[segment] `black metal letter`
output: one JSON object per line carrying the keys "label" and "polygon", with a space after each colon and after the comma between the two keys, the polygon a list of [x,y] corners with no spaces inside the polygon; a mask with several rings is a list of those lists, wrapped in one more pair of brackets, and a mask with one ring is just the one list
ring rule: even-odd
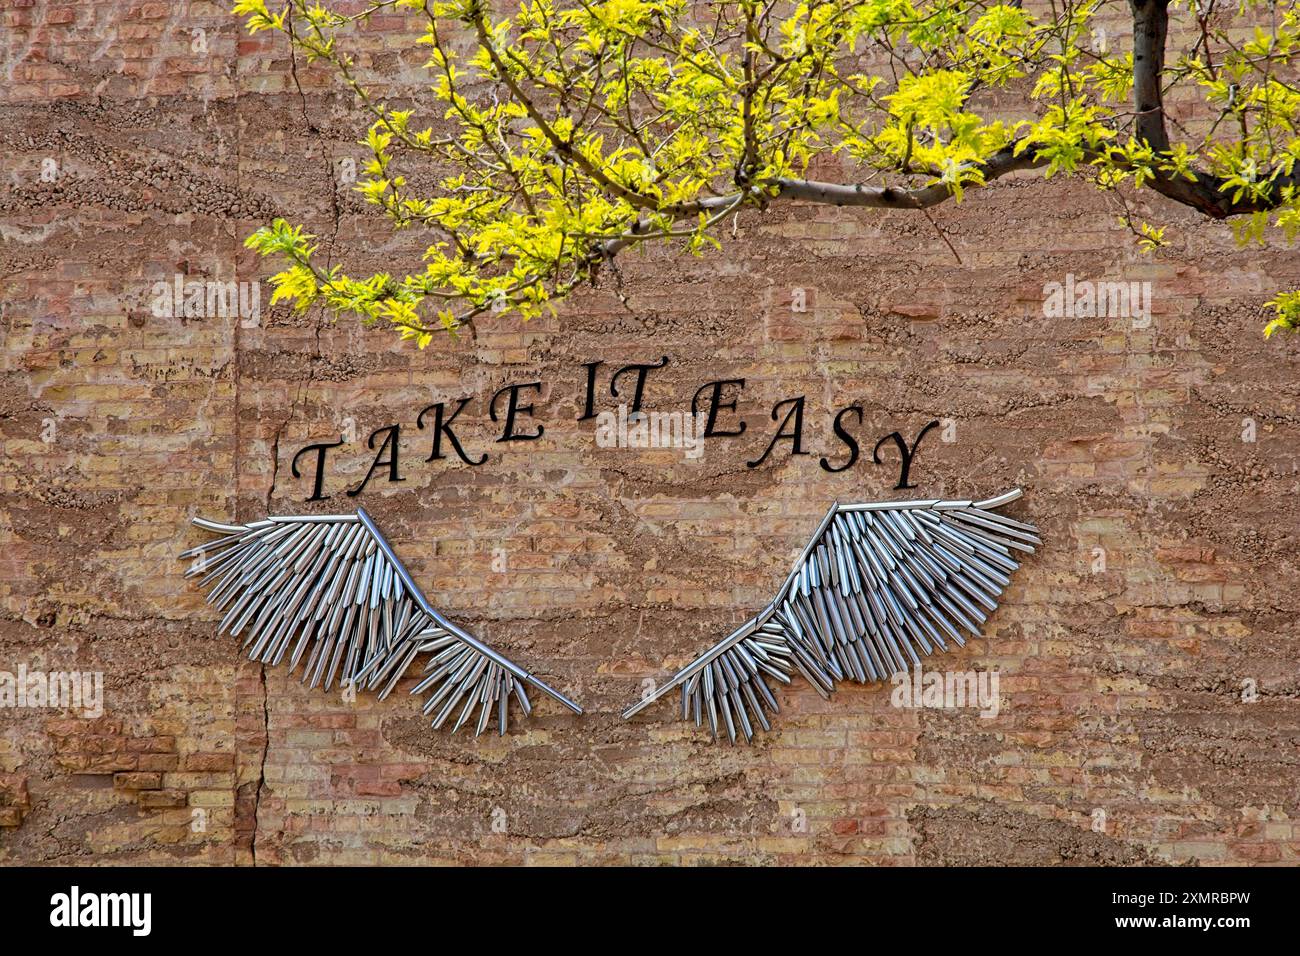
{"label": "black metal letter", "polygon": [[637,375],[632,404],[629,410],[629,414],[638,412],[641,407],[646,376],[648,371],[665,367],[669,362],[669,357],[665,355],[659,363],[649,364],[633,364],[625,366],[617,371],[611,378],[610,387],[611,397],[618,398],[617,382],[620,377],[627,372],[636,370]]}
{"label": "black metal letter", "polygon": [[595,389],[596,369],[603,365],[603,361],[598,360],[586,363],[582,366],[587,369],[586,390],[584,411],[577,421],[584,421],[596,417],[595,404]]}
{"label": "black metal letter", "polygon": [[850,457],[844,465],[837,467],[832,467],[826,457],[820,458],[820,466],[825,470],[831,473],[837,473],[851,468],[859,458],[859,445],[857,441],[842,425],[842,419],[850,412],[855,413],[860,426],[863,419],[863,411],[861,406],[854,404],[841,409],[834,418],[833,429],[835,433],[850,449]]}
{"label": "black metal letter", "polygon": [[896,431],[880,439],[873,450],[873,460],[877,465],[882,463],[878,453],[881,445],[892,438],[900,450],[901,465],[899,481],[894,490],[910,489],[917,487],[908,483],[910,468],[917,449],[922,440],[930,430],[939,426],[939,421],[935,420],[926,425],[909,448],[901,434]]}
{"label": "black metal letter", "polygon": [[521,413],[531,416],[535,413],[533,405],[519,405],[518,400],[519,392],[524,389],[535,389],[540,392],[543,384],[539,381],[530,383],[508,385],[499,390],[492,398],[489,404],[490,417],[493,422],[498,422],[496,408],[498,397],[509,392],[505,427],[502,435],[496,442],[534,440],[544,435],[544,425],[539,424],[536,432],[532,434],[518,434],[514,432],[516,414]]}
{"label": "black metal letter", "polygon": [[[772,421],[777,421],[779,410],[784,406],[791,406],[781,423],[777,432],[760,458],[755,461],[745,463],[751,469],[762,464],[771,453],[776,443],[783,438],[792,440],[791,455],[804,455],[809,453],[802,449],[802,430],[805,396],[780,401],[773,406]],[[786,433],[785,429],[793,417],[794,428],[792,433]]]}
{"label": "black metal letter", "polygon": [[306,501],[322,500],[328,497],[322,493],[326,456],[327,450],[341,445],[345,443],[342,435],[339,441],[318,443],[305,446],[296,453],[291,462],[291,473],[294,478],[301,477],[298,466],[298,460],[304,454],[313,450],[317,452],[317,456],[312,495]]}
{"label": "black metal letter", "polygon": [[448,416],[444,417],[444,403],[440,402],[430,405],[421,411],[417,419],[417,428],[424,430],[423,418],[430,410],[434,410],[434,433],[431,454],[425,461],[432,462],[446,457],[441,450],[442,435],[446,435],[455,452],[462,461],[472,466],[482,465],[489,457],[485,452],[479,461],[474,461],[467,455],[451,428],[452,423],[471,399],[467,397],[459,400],[455,410]]}
{"label": "black metal letter", "polygon": [[739,390],[745,388],[745,378],[719,380],[706,383],[697,390],[692,399],[691,408],[692,415],[698,415],[698,401],[700,394],[707,389],[711,389],[709,400],[709,410],[702,438],[736,436],[743,433],[747,426],[743,419],[739,421],[739,427],[733,431],[723,431],[715,429],[717,417],[720,410],[736,411],[737,405],[736,397],[727,403],[721,402],[722,388],[729,385],[736,385]]}
{"label": "black metal letter", "polygon": [[[387,433],[365,478],[357,489],[345,491],[349,497],[355,497],[361,493],[376,470],[385,465],[389,468],[389,481],[394,483],[406,480],[399,476],[399,450],[400,425],[394,424],[376,429],[369,437],[367,444],[369,448],[374,449],[376,438],[382,433]],[[391,452],[388,458],[384,458],[385,453],[389,451],[391,446]]]}

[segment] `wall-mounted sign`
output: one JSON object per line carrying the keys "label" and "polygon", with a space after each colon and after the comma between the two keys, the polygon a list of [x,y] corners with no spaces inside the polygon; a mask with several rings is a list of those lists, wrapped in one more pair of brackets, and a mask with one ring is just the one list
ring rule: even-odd
{"label": "wall-mounted sign", "polygon": [[[842,680],[870,683],[919,670],[921,657],[963,642],[962,630],[976,636],[1018,566],[1012,551],[1031,552],[1040,543],[1035,528],[995,511],[1021,495],[1019,489],[985,501],[925,500],[832,505],[782,586],[763,610],[625,712],[628,719],[672,690],[681,690],[681,717],[747,742],[779,707],[768,680],[786,684],[799,672],[825,697]],[[420,654],[427,655],[425,673],[411,693],[429,693],[424,709],[436,729],[451,721],[453,731],[472,721],[480,735],[493,718],[504,735],[512,696],[527,716],[529,684],[581,715],[580,706],[460,628],[432,607],[368,514],[361,508],[355,514],[266,518],[243,526],[195,519],[196,525],[223,536],[181,556],[196,559],[187,576],[199,576],[210,602],[225,614],[218,628],[240,638],[250,659],[265,664],[289,663],[312,686],[376,690],[385,698]],[[610,398],[625,400],[616,415],[596,403],[600,361],[586,362],[578,421],[596,420],[597,442],[630,443],[631,429],[643,427],[646,378],[670,363],[666,356],[657,362],[625,365],[608,377]],[[689,406],[700,440],[741,436],[749,426],[737,409],[744,378],[709,380],[694,390]],[[535,441],[546,432],[537,409],[543,381],[506,384],[485,401],[486,416],[502,430],[497,442]],[[428,462],[451,457],[474,468],[486,464],[489,452],[466,448],[454,427],[473,397],[430,404],[414,416],[417,429],[432,429]],[[770,416],[776,426],[760,455],[744,464],[755,469],[783,446],[788,455],[804,455],[805,395],[776,401]],[[375,428],[366,442],[374,457],[363,481],[345,494],[355,498],[379,474],[396,483],[405,480],[401,473],[400,423]],[[856,465],[863,447],[851,425],[863,423],[863,406],[851,404],[835,411],[831,430],[843,446],[841,459],[820,458],[821,469],[834,474]],[[941,423],[931,420],[910,442],[898,431],[881,436],[871,449],[875,464],[891,441],[898,451],[898,489],[910,488],[910,469],[923,438]],[[312,467],[310,500],[322,500],[330,452],[346,440],[307,444],[292,456],[291,473],[300,478],[303,458]]]}
{"label": "wall-mounted sign", "polygon": [[[609,433],[648,434],[648,425],[659,412],[643,412],[648,374],[667,366],[671,360],[666,355],[658,363],[628,364],[614,371],[607,382],[610,398],[623,400],[617,411],[602,408],[597,402],[597,381],[603,361],[586,362],[578,402],[582,410],[576,421],[593,421],[596,440]],[[689,416],[693,440],[704,442],[741,436],[749,432],[751,423],[737,412],[739,398],[747,384],[744,378],[710,380],[699,385],[677,413]],[[491,445],[534,441],[546,434],[539,397],[545,390],[545,382],[538,380],[507,384],[481,401],[482,412],[499,433]],[[452,401],[440,401],[413,412],[414,429],[427,434],[427,462],[445,460],[480,468],[496,454],[488,448],[468,447],[456,429],[476,397],[464,396]],[[799,456],[812,454],[805,441],[806,395],[796,395],[776,401],[771,410],[772,425],[761,454],[745,462],[746,468],[756,468],[781,454]],[[404,482],[401,437],[411,431],[410,424],[397,421],[373,429],[367,437],[365,455],[371,464],[359,485],[344,492],[349,497],[359,496],[372,481]],[[863,405],[852,403],[831,412],[831,428],[836,445],[818,460],[821,469],[836,474],[858,465],[869,438],[859,434],[865,415]],[[349,442],[341,438],[314,442],[297,449],[290,461],[291,475],[311,482],[309,501],[326,499],[325,480],[331,464]],[[875,465],[885,464],[887,451],[897,449],[899,471],[896,489],[915,488],[909,479],[913,460],[924,437],[940,423],[932,420],[910,441],[898,430],[875,438],[870,457]]]}

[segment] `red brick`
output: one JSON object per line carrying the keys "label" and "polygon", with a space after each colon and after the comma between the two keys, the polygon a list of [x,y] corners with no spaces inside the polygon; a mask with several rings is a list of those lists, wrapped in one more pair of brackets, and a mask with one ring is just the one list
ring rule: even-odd
{"label": "red brick", "polygon": [[139,792],[137,800],[140,807],[149,809],[162,808],[176,808],[185,806],[187,802],[187,795],[184,791],[172,789],[150,790]]}

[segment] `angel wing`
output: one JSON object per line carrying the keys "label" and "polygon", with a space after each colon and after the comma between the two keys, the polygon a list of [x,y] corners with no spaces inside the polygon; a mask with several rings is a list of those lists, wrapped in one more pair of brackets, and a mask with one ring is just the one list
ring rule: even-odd
{"label": "angel wing", "polygon": [[1022,495],[1019,489],[981,502],[929,500],[832,505],[771,604],[622,714],[628,719],[677,687],[681,691],[681,719],[693,719],[698,728],[706,719],[716,740],[721,722],[733,744],[739,732],[752,741],[756,725],[771,729],[766,713],[780,710],[767,680],[788,684],[797,671],[825,698],[839,680],[873,683],[920,666],[921,656],[964,643],[963,631],[976,636],[1018,566],[1012,552],[1032,553],[1040,542],[1035,527],[994,512]]}
{"label": "angel wing", "polygon": [[242,638],[250,660],[279,665],[288,655],[291,673],[305,660],[303,682],[328,689],[335,683],[380,690],[379,698],[385,698],[421,652],[429,654],[424,677],[411,693],[430,692],[424,711],[438,729],[459,709],[452,732],[467,722],[477,709],[476,734],[481,734],[494,714],[501,735],[507,731],[509,698],[513,695],[526,716],[532,709],[525,685],[530,684],[581,715],[580,706],[448,620],[429,603],[370,516],[360,508],[355,515],[269,517],[246,525],[226,525],[196,517],[193,524],[222,537],[182,553],[181,559],[195,559],[185,577],[199,577],[199,588],[211,588],[206,600],[225,613],[218,630]]}

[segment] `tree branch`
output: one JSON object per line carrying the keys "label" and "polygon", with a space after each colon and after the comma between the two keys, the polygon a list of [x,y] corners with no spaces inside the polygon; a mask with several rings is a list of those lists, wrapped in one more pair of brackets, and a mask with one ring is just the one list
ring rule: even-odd
{"label": "tree branch", "polygon": [[[776,181],[779,187],[779,197],[842,206],[907,209],[925,209],[942,203],[954,195],[948,183],[938,183],[913,189],[902,189],[895,187],[871,187],[860,185],[845,185],[798,179],[781,179]],[[1016,157],[1012,147],[1005,147],[979,166],[986,183],[1014,171],[1039,167],[1047,164],[1047,160],[1037,158],[1029,148]],[[966,183],[967,188],[974,188],[977,183]]]}
{"label": "tree branch", "polygon": [[[1168,26],[1168,9],[1170,0],[1129,0],[1133,18],[1134,36],[1133,47],[1135,125],[1137,137],[1158,154],[1169,154],[1170,145],[1162,94]],[[1283,202],[1282,193],[1285,187],[1300,182],[1300,171],[1275,179],[1269,198],[1262,201],[1249,195],[1235,202],[1224,188],[1223,178],[1193,170],[1191,179],[1157,170],[1150,187],[1165,196],[1215,219],[1273,209]]]}

